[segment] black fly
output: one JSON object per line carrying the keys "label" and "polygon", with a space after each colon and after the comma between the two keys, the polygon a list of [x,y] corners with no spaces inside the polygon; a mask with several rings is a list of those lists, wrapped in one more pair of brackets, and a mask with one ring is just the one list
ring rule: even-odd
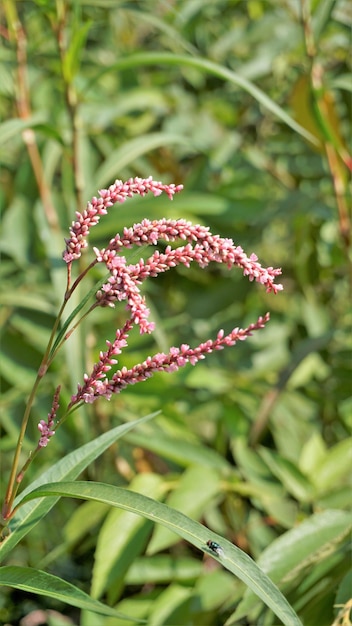
{"label": "black fly", "polygon": [[222,548],[217,542],[210,540],[209,539],[206,543],[210,550],[220,557],[224,556],[224,552]]}

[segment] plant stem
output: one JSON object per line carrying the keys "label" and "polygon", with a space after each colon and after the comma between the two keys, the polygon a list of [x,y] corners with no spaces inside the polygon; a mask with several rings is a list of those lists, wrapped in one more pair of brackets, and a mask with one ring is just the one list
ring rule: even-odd
{"label": "plant stem", "polygon": [[[50,353],[51,349],[60,321],[64,309],[67,301],[64,301],[56,318],[48,343],[46,350],[38,370],[37,376],[27,402],[17,442],[13,460],[2,513],[4,520],[8,520],[11,515],[11,511],[18,488],[23,477],[24,469],[26,470],[30,463],[26,463],[19,474],[17,473],[22,447],[32,407],[38,387],[42,379],[45,375],[53,357]],[[30,462],[33,460],[33,455],[31,455]]]}
{"label": "plant stem", "polygon": [[[18,17],[15,4],[14,2],[8,2],[8,9],[7,15],[9,22],[9,30],[10,36],[16,46],[17,66],[16,104],[19,117],[24,120],[30,118],[32,114],[30,99],[30,93],[27,63],[27,40],[25,31]],[[30,128],[26,128],[22,134],[23,140],[26,146],[44,210],[49,226],[54,230],[59,231],[60,227],[55,209],[53,205],[49,188],[45,180],[43,164],[39,150],[36,141],[35,132]]]}
{"label": "plant stem", "polygon": [[332,106],[333,102],[330,94],[324,90],[323,78],[325,69],[316,61],[317,48],[312,27],[308,0],[301,0],[301,10],[304,38],[307,55],[310,60],[310,80],[315,112],[315,118],[323,137],[323,144],[330,173],[338,211],[340,235],[348,258],[351,241],[351,224],[346,199],[346,177],[344,167],[351,168],[351,159],[347,154],[341,140],[331,124],[331,114],[329,110]]}

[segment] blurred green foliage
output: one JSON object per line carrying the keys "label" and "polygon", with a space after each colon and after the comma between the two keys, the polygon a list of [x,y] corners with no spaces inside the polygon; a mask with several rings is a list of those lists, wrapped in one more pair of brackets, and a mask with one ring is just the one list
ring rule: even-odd
{"label": "blurred green foliage", "polygon": [[[146,285],[146,294],[158,331],[151,337],[133,335],[119,365],[132,366],[158,351],[183,342],[195,345],[224,329],[247,325],[270,309],[271,323],[245,343],[211,355],[205,362],[170,375],[160,374],[107,402],[103,400],[76,413],[37,459],[29,474],[32,479],[65,454],[121,422],[161,409],[161,416],[123,438],[86,471],[85,478],[133,488],[173,505],[247,551],[280,587],[306,626],[329,626],[350,596],[348,545],[350,495],[352,403],[351,390],[350,225],[348,175],[351,108],[350,41],[351,11],[346,0],[246,0],[47,1],[4,2],[2,6],[0,83],[1,235],[1,425],[2,485],[6,483],[23,411],[65,288],[65,266],[60,257],[73,215],[101,188],[134,175],[184,184],[184,191],[170,203],[164,197],[135,199],[112,209],[91,234],[90,243],[103,247],[114,234],[144,218],[187,218],[233,240],[265,265],[282,266],[285,291],[274,297],[234,272],[177,268]],[[78,584],[89,593],[150,624],[243,624],[275,624],[275,617],[236,580],[163,529],[138,520],[133,527],[123,519],[126,514],[99,505],[62,500],[16,550],[10,563],[39,567]],[[37,422],[46,418],[55,386],[61,382],[66,402],[124,318],[124,310],[100,310],[86,320],[48,374],[38,396],[23,452],[27,454],[37,440]],[[82,612],[81,618],[71,608],[18,593],[6,594],[0,605],[1,620],[13,624],[34,608],[56,609],[82,625],[118,626],[118,620]]]}

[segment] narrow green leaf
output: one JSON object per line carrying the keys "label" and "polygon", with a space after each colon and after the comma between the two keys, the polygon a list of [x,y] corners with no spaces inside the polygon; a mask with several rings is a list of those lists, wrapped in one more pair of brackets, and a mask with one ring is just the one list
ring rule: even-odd
{"label": "narrow green leaf", "polygon": [[4,122],[0,125],[0,140],[1,144],[15,137],[20,133],[29,128],[33,128],[43,123],[45,120],[42,113],[37,113],[29,118],[23,119],[11,119]]}
{"label": "narrow green leaf", "polygon": [[351,486],[351,474],[352,452],[352,437],[339,442],[325,453],[325,455],[317,465],[314,470],[313,479],[319,493],[323,493],[329,490],[333,490],[337,485],[341,486],[345,484]]}
{"label": "narrow green leaf", "polygon": [[[189,38],[181,35],[181,29],[179,28],[179,24],[176,20],[176,26],[172,26],[167,20],[159,18],[156,12],[146,12],[141,10],[141,7],[133,7],[132,2],[131,5],[126,8],[126,12],[130,14],[139,23],[144,22],[152,27],[154,31],[156,29],[166,36],[168,41],[174,41],[178,48],[182,47],[186,51],[192,54],[195,54],[197,50],[190,42]],[[179,17],[179,7],[176,11]]]}
{"label": "narrow green leaf", "polygon": [[329,85],[332,89],[339,89],[347,91],[351,93],[352,93],[352,78],[350,74],[345,74],[340,76],[339,76],[330,80]]}
{"label": "narrow green leaf", "polygon": [[[52,347],[51,352],[51,356],[55,351],[55,350],[62,340],[66,333],[71,323],[78,314],[84,307],[91,298],[94,297],[97,292],[103,283],[105,279],[99,279],[95,284],[80,300],[78,304],[70,314],[60,328],[59,332]],[[107,279],[109,275],[107,273],[106,278]]]}
{"label": "narrow green leaf", "polygon": [[[159,523],[167,527],[202,551],[216,558],[223,566],[241,579],[280,618],[285,626],[302,626],[298,616],[278,589],[249,556],[231,543],[207,529],[196,521],[190,519],[181,513],[147,497],[115,486],[99,483],[82,482],[72,483],[54,483],[40,486],[25,497],[23,501],[28,501],[34,498],[47,496],[54,497],[64,496],[97,501],[130,511]],[[209,539],[219,543],[223,550],[223,555],[218,555],[210,550],[206,544]]]}
{"label": "narrow green leaf", "polygon": [[[298,526],[288,531],[270,544],[263,552],[258,560],[259,566],[277,583],[295,572],[296,576],[309,565],[321,561],[330,555],[351,531],[352,525],[352,514],[341,511],[331,510],[313,515]],[[248,614],[257,602],[251,590],[247,589],[243,600],[233,615],[238,619]]]}
{"label": "narrow green leaf", "polygon": [[85,44],[88,34],[93,22],[92,21],[88,21],[82,25],[79,25],[79,21],[75,26],[71,41],[63,62],[63,71],[65,79],[68,83],[71,83],[75,77],[78,71],[80,62],[81,52]]}
{"label": "narrow green leaf", "polygon": [[331,15],[337,0],[321,0],[317,5],[317,7],[312,17],[312,27],[315,41],[318,42],[326,26],[331,23]]}
{"label": "narrow green leaf", "polygon": [[97,171],[94,183],[97,188],[103,188],[117,178],[122,169],[134,161],[143,154],[149,153],[153,150],[162,146],[167,146],[173,144],[187,144],[189,140],[181,135],[177,135],[172,133],[160,132],[156,132],[137,137],[128,141],[112,152]]}
{"label": "narrow green leaf", "polygon": [[[159,411],[132,422],[118,426],[67,455],[54,465],[20,494],[16,497],[15,506],[19,506],[24,496],[41,485],[54,480],[73,480],[92,462],[98,457],[113,443],[131,429],[156,416]],[[0,544],[0,561],[2,562],[19,542],[50,510],[59,499],[54,497],[37,500],[20,507],[9,524],[10,535]]]}
{"label": "narrow green leaf", "polygon": [[302,502],[310,501],[313,491],[312,485],[293,463],[271,450],[262,447],[257,450],[264,461],[265,461],[272,472],[282,483],[290,494]]}
{"label": "narrow green leaf", "polygon": [[[220,475],[213,468],[197,465],[189,468],[182,474],[177,486],[170,494],[167,499],[166,503],[169,507],[177,509],[193,519],[200,519],[209,504],[219,492],[220,488]],[[173,532],[163,526],[159,525],[155,529],[151,540],[148,547],[148,554],[152,554],[168,548],[176,542],[177,538]]]}
{"label": "narrow green leaf", "polygon": [[134,445],[143,447],[184,467],[195,465],[212,468],[216,470],[227,472],[231,472],[231,466],[224,458],[214,450],[186,440],[163,434],[154,434],[151,436],[147,433],[142,432],[128,435],[127,441]]}
{"label": "narrow green leaf", "polygon": [[198,579],[202,576],[203,564],[194,558],[184,557],[178,557],[176,560],[173,555],[163,554],[150,557],[136,558],[131,565],[126,576],[126,584],[130,585],[163,584],[167,584],[173,581],[178,581],[186,583],[193,580]]}
{"label": "narrow green leaf", "polygon": [[189,612],[187,608],[192,599],[192,589],[183,585],[172,583],[156,598],[153,604],[152,609],[148,618],[148,626],[162,626],[166,624],[184,624],[189,623]]}
{"label": "narrow green leaf", "polygon": [[0,306],[6,306],[33,310],[39,313],[42,312],[54,316],[57,311],[55,307],[49,299],[43,294],[37,291],[36,293],[29,293],[19,288],[10,292],[6,291],[0,295]]}
{"label": "narrow green leaf", "polygon": [[305,442],[302,448],[299,460],[299,468],[304,475],[309,476],[311,475],[313,484],[315,483],[315,469],[325,457],[327,451],[327,447],[320,433],[316,431],[314,431],[310,438]]}
{"label": "narrow green leaf", "polygon": [[[315,137],[299,124],[278,105],[256,86],[248,80],[237,73],[223,66],[206,59],[181,55],[177,55],[170,53],[146,52],[131,55],[127,57],[119,59],[113,66],[109,66],[106,71],[129,69],[146,65],[173,65],[189,67],[193,67],[211,74],[238,86],[248,92],[254,99],[287,125],[293,130],[315,145],[318,143]],[[98,77],[101,78],[101,72]]]}
{"label": "narrow green leaf", "polygon": [[[91,593],[94,598],[98,598],[110,591],[108,598],[110,604],[114,604],[124,583],[126,572],[134,561],[144,550],[150,533],[150,522],[127,511],[119,509],[110,509],[108,514],[100,530],[94,556],[94,564],[91,583]],[[135,477],[129,486],[129,490],[137,492],[148,493],[150,497],[160,498],[163,492],[163,481],[160,476],[150,473],[142,473]]]}
{"label": "narrow green leaf", "polygon": [[65,525],[63,531],[65,538],[65,542],[66,546],[76,544],[82,541],[85,535],[89,534],[95,526],[99,524],[109,511],[108,507],[95,502],[86,502],[77,508],[73,512]]}
{"label": "narrow green leaf", "polygon": [[201,612],[205,612],[217,610],[221,612],[221,607],[228,603],[232,605],[236,600],[241,592],[241,585],[235,585],[231,574],[225,570],[218,568],[210,571],[204,576],[199,577],[195,587],[197,595],[197,601],[199,598],[199,603]]}
{"label": "narrow green leaf", "polygon": [[27,567],[11,566],[5,566],[0,568],[0,585],[22,590],[31,593],[52,598],[78,608],[91,611],[102,615],[123,618],[129,621],[136,621],[134,619],[122,614],[111,607],[105,605],[97,600],[95,600],[75,586],[58,577],[36,569]]}

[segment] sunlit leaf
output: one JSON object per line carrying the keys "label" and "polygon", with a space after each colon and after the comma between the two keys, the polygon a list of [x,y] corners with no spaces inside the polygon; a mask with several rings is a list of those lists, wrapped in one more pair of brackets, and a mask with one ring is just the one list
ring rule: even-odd
{"label": "sunlit leaf", "polygon": [[81,609],[89,610],[102,615],[118,617],[133,621],[128,616],[124,615],[110,607],[103,604],[97,600],[93,599],[76,586],[56,576],[34,568],[14,566],[5,566],[0,568],[0,586],[8,586],[29,593],[50,598]]}
{"label": "sunlit leaf", "polygon": [[[209,531],[202,525],[163,504],[139,494],[107,484],[78,482],[74,483],[66,483],[62,482],[43,485],[26,495],[22,502],[46,496],[55,497],[64,496],[97,501],[121,508],[161,524],[167,527],[205,553],[209,553],[220,561],[224,567],[240,578],[244,582],[261,598],[266,605],[270,607],[286,626],[301,626],[301,622],[286,600],[272,582],[267,578],[250,557],[228,541]],[[218,556],[207,547],[207,540],[212,540],[220,544],[224,555]]]}
{"label": "sunlit leaf", "polygon": [[[63,480],[68,479],[74,479],[92,462],[97,458],[115,441],[138,424],[153,418],[158,413],[154,413],[133,422],[120,425],[74,451],[68,454],[62,459],[50,467],[41,477],[36,480],[18,496],[15,501],[15,507],[19,505],[25,495],[35,487],[46,483],[53,480],[54,478]],[[47,514],[57,501],[57,497],[40,499],[20,507],[9,524],[10,533],[7,537],[0,545],[0,558],[2,562],[5,558],[24,536]]]}

